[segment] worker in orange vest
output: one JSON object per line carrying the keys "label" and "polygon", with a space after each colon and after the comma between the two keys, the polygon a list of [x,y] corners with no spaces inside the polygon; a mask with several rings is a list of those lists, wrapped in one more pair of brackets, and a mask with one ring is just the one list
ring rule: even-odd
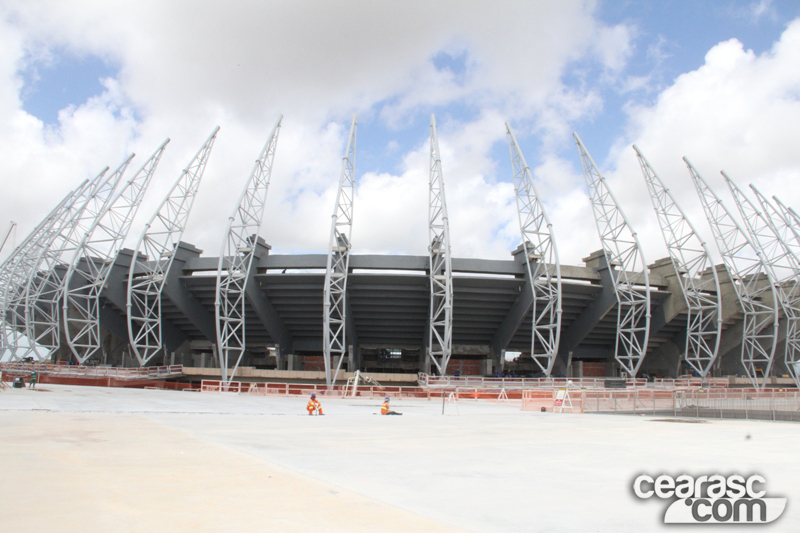
{"label": "worker in orange vest", "polygon": [[402,415],[402,413],[391,410],[389,404],[390,398],[387,396],[384,401],[381,408],[381,414],[384,415]]}
{"label": "worker in orange vest", "polygon": [[308,414],[313,416],[316,410],[318,415],[323,415],[321,404],[316,398],[316,394],[312,393],[307,405]]}

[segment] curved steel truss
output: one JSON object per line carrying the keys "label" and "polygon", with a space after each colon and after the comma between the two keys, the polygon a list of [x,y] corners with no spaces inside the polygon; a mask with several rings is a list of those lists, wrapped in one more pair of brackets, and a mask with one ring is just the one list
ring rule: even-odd
{"label": "curved steel truss", "polygon": [[429,274],[431,294],[430,299],[428,348],[430,357],[440,375],[445,375],[452,352],[453,294],[449,231],[449,226],[441,161],[437,135],[435,117],[431,114],[430,131],[429,215],[429,235],[430,239],[429,252],[430,269]]}
{"label": "curved steel truss", "polygon": [[[745,232],[731,215],[720,199],[710,188],[689,161],[684,157],[721,254],[744,314],[743,323],[743,336],[741,360],[747,375],[755,387],[764,386],[771,370],[777,341],[778,317],[778,307],[776,303],[771,304],[763,298],[765,292],[769,291],[772,284],[765,266],[756,247]],[[758,371],[763,372],[763,379],[759,384]]]}
{"label": "curved steel truss", "polygon": [[146,226],[136,246],[128,275],[127,308],[128,334],[132,351],[141,366],[145,365],[162,349],[161,306],[161,295],[178,245],[185,229],[188,218],[219,128],[217,126],[181,174]]}
{"label": "curved steel truss", "polygon": [[62,304],[67,343],[79,363],[83,363],[99,351],[101,346],[100,329],[100,294],[105,286],[114,261],[129,230],[133,219],[169,140],[166,139],[136,174],[116,194],[114,198],[95,220],[89,230],[83,237],[65,277],[65,293]]}
{"label": "curved steel truss", "polygon": [[[773,196],[777,212],[780,219],[780,224],[774,219],[776,226],[785,227],[789,229],[785,234],[786,236],[785,241],[789,247],[793,250],[796,256],[800,257],[800,218],[794,210],[782,203],[778,196]],[[751,187],[757,195],[761,201],[762,196],[752,184]]]}
{"label": "curved steel truss", "polygon": [[112,174],[106,175],[108,166],[94,179],[85,197],[75,210],[70,219],[53,238],[40,257],[36,268],[37,274],[28,287],[26,298],[26,329],[28,337],[34,341],[32,345],[38,359],[42,360],[52,351],[59,348],[61,340],[61,330],[60,305],[69,264],[83,237],[97,218],[110,202],[113,192],[133,156],[132,153]]}
{"label": "curved steel truss", "polygon": [[[229,220],[218,263],[216,282],[215,310],[217,343],[222,379],[228,382],[233,378],[238,367],[245,349],[245,314],[246,300],[245,290],[251,271],[257,239],[262,223],[267,194],[282,117],[276,123],[268,140],[257,160],[236,207]],[[237,360],[233,368],[228,374],[229,362],[233,356]]]}
{"label": "curved steel truss", "polygon": [[649,339],[650,317],[650,300],[648,268],[636,234],[631,227],[614,196],[578,135],[573,133],[580,155],[584,174],[592,205],[596,223],[606,260],[611,273],[617,300],[617,336],[615,348],[615,358],[627,374],[632,377],[636,376],[645,356]]}
{"label": "curved steel truss", "polygon": [[[323,340],[325,373],[327,385],[335,384],[342,362],[347,354],[346,323],[346,297],[350,255],[354,196],[355,188],[355,167],[357,118],[354,114],[345,151],[332,220],[326,268],[324,296],[324,325]],[[338,356],[335,373],[331,376],[332,356]]]}
{"label": "curved steel truss", "polygon": [[688,313],[685,352],[685,361],[705,379],[717,357],[722,329],[722,316],[719,278],[705,242],[701,240],[697,231],[639,149],[634,145],[643,175],[648,188],[656,215],[686,302]]}
{"label": "curved steel truss", "polygon": [[780,217],[775,209],[756,191],[762,207],[771,208],[774,213],[762,213],[757,208],[724,171],[722,174],[736,202],[737,207],[757,248],[773,286],[773,295],[778,301],[784,312],[786,320],[785,362],[790,374],[797,381],[794,365],[800,353],[800,286],[797,281],[800,276],[800,261],[790,249],[773,222],[772,215]]}
{"label": "curved steel truss", "polygon": [[[37,259],[52,233],[57,231],[65,212],[66,214],[80,193],[80,188],[69,193],[32,231],[5,264],[3,268],[2,286],[2,315],[4,323],[2,330],[2,345],[5,350],[10,350],[10,356],[12,360],[19,358],[20,339],[24,336],[25,312],[25,290],[28,284],[28,280],[33,274]],[[86,186],[86,181],[81,187]]]}
{"label": "curved steel truss", "polygon": [[562,297],[560,265],[553,229],[535,186],[532,175],[510,126],[506,121],[506,129],[514,178],[516,202],[522,240],[525,252],[527,272],[533,297],[532,304],[532,327],[531,354],[534,361],[545,375],[550,376],[558,352],[562,311],[561,304]]}

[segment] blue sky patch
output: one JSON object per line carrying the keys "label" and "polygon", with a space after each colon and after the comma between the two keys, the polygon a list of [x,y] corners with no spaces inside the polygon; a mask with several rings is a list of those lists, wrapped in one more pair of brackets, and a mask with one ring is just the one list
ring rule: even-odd
{"label": "blue sky patch", "polygon": [[47,124],[57,124],[59,111],[71,105],[77,106],[86,102],[90,98],[105,91],[100,79],[117,76],[118,69],[96,56],[77,57],[66,53],[55,53],[49,61],[35,61],[29,64],[27,68],[21,72],[24,82],[22,94],[23,109],[28,113],[38,118]]}

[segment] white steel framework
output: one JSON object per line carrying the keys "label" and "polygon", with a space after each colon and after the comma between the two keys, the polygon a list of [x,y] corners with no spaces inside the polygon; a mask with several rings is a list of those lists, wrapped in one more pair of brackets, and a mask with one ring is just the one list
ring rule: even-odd
{"label": "white steel framework", "polygon": [[178,178],[146,226],[137,244],[129,271],[126,308],[127,308],[128,334],[132,351],[141,367],[145,365],[162,349],[162,330],[161,295],[174,258],[175,251],[185,230],[186,224],[215,140],[219,130],[217,126]]}
{"label": "white steel framework", "polygon": [[20,355],[18,351],[20,338],[25,335],[21,332],[24,328],[24,292],[28,278],[31,274],[35,265],[35,260],[63,213],[74,199],[77,191],[73,190],[65,197],[57,205],[34,229],[6,262],[3,267],[2,280],[2,315],[4,323],[2,330],[2,349],[10,351],[11,360],[17,359]]}
{"label": "white steel framework", "polygon": [[140,169],[116,194],[113,200],[94,222],[76,250],[65,278],[64,297],[62,301],[62,308],[67,344],[81,365],[101,349],[100,326],[100,295],[105,286],[115,259],[128,232],[143,197],[169,140],[166,139]]}
{"label": "white steel framework", "polygon": [[[773,295],[783,310],[786,321],[785,361],[790,373],[797,383],[797,378],[793,364],[800,354],[800,291],[798,280],[800,276],[800,261],[790,249],[770,218],[778,213],[761,212],[727,174],[721,172],[736,202],[737,207],[757,248],[773,286]],[[768,202],[759,195],[759,201]]]}
{"label": "white steel framework", "polygon": [[[215,309],[217,344],[222,380],[229,383],[235,375],[246,346],[245,329],[246,287],[252,266],[256,244],[263,220],[263,216],[282,116],[280,116],[256,162],[236,207],[229,220],[218,263],[216,282]],[[234,356],[236,361],[232,370],[228,374],[229,362]]]}
{"label": "white steel framework", "polygon": [[11,278],[11,283],[7,286],[4,300],[8,309],[7,318],[11,330],[5,330],[6,335],[6,346],[12,351],[12,359],[26,356],[33,349],[30,342],[23,346],[21,340],[26,337],[26,298],[27,290],[36,274],[36,270],[41,256],[52,240],[53,236],[60,232],[69,219],[76,203],[80,201],[83,194],[90,186],[89,180],[85,180],[82,184],[69,195],[49,217],[49,222],[41,228],[28,246],[18,256],[19,260],[13,267]]}
{"label": "white steel framework", "polygon": [[430,301],[428,347],[430,357],[440,375],[446,375],[447,367],[452,351],[453,295],[451,254],[450,250],[449,225],[445,195],[444,181],[436,127],[435,117],[431,114],[430,129],[429,215],[429,235],[430,239],[429,256]]}
{"label": "white steel framework", "polygon": [[[709,187],[685,156],[684,159],[691,175],[716,241],[744,314],[741,360],[747,375],[755,387],[764,387],[772,367],[777,340],[778,318],[778,306],[776,302],[770,304],[764,297],[765,293],[770,290],[772,284],[759,251],[713,190]],[[759,384],[758,371],[762,372],[763,379]]]}
{"label": "white steel framework", "polygon": [[617,300],[617,336],[615,346],[615,358],[625,372],[631,377],[635,377],[644,359],[649,338],[650,320],[650,297],[648,269],[637,235],[633,230],[605,180],[578,135],[574,133],[593,210],[597,228],[611,275]]}
{"label": "white steel framework", "polygon": [[[780,226],[786,226],[791,233],[791,236],[787,236],[786,241],[790,248],[794,251],[796,256],[800,257],[800,216],[791,208],[786,206],[777,196],[773,196],[779,217],[781,221]],[[752,188],[759,198],[760,203],[763,196],[751,185]]]}
{"label": "white steel framework", "polygon": [[10,221],[9,227],[2,241],[2,243],[0,243],[0,252],[4,249],[6,244],[7,244],[8,240],[16,226],[16,222],[12,221]]}
{"label": "white steel framework", "polygon": [[[346,320],[346,302],[353,215],[353,202],[355,190],[355,168],[357,116],[353,116],[347,146],[345,150],[332,220],[326,268],[324,296],[324,362],[327,385],[335,384],[342,362],[347,355]],[[332,377],[333,356],[339,356],[335,372]]]}
{"label": "white steel framework", "polygon": [[698,232],[637,146],[633,145],[640,164],[672,263],[681,286],[688,313],[685,352],[685,361],[705,379],[717,357],[722,330],[722,315],[719,277],[706,244],[700,237]]}
{"label": "white steel framework", "polygon": [[531,173],[510,125],[506,122],[507,135],[514,178],[516,202],[522,240],[524,248],[530,288],[533,296],[532,307],[532,325],[531,354],[534,361],[546,376],[550,375],[558,353],[562,309],[561,305],[562,297],[560,263],[553,229],[537,190]]}
{"label": "white steel framework", "polygon": [[91,181],[91,186],[76,207],[69,220],[44,249],[36,268],[37,273],[26,290],[26,330],[37,359],[43,360],[54,350],[59,348],[61,340],[60,304],[66,279],[67,263],[78,248],[82,238],[110,201],[114,190],[133,156],[132,154],[111,174],[107,176],[108,166]]}

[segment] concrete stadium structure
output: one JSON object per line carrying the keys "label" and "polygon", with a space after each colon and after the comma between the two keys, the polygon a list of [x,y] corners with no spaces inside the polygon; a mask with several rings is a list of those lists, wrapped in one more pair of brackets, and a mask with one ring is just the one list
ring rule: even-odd
{"label": "concrete stadium structure", "polygon": [[[513,132],[507,127],[515,180],[522,243],[507,260],[450,258],[449,231],[435,120],[431,119],[430,238],[429,256],[351,255],[352,202],[355,179],[355,117],[343,162],[328,254],[274,255],[259,233],[281,121],[277,122],[235,207],[220,255],[210,256],[181,239],[217,130],[213,132],[150,220],[135,250],[121,248],[166,142],[131,180],[121,183],[129,158],[112,175],[101,174],[72,191],[15,250],[0,269],[4,347],[13,359],[35,358],[130,366],[162,363],[221,368],[222,379],[233,379],[239,366],[293,370],[325,370],[329,384],[339,371],[452,373],[490,375],[496,372],[574,376],[658,375],[672,378],[690,369],[702,375],[747,375],[755,386],[764,386],[769,375],[789,374],[797,380],[795,370],[797,269],[778,269],[783,264],[795,265],[799,225],[795,213],[779,202],[771,217],[750,215],[747,231],[736,226],[741,243],[732,241],[713,194],[688,163],[726,264],[712,265],[708,251],[637,148],[637,152],[671,256],[646,265],[635,234],[580,139],[576,138],[603,248],[588,255],[582,265],[560,265],[551,226]],[[506,361],[507,352],[521,352],[514,361]],[[765,230],[777,238],[763,245]],[[750,236],[761,227],[761,241]]]}

